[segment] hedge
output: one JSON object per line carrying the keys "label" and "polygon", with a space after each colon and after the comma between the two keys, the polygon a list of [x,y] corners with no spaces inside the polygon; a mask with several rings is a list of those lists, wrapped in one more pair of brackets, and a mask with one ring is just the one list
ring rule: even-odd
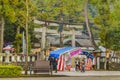
{"label": "hedge", "polygon": [[0,76],[20,76],[22,73],[22,68],[20,66],[10,65],[0,65]]}

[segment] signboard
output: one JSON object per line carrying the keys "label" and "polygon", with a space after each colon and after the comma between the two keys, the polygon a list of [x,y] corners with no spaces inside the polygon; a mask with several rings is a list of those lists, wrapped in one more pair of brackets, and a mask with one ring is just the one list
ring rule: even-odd
{"label": "signboard", "polygon": [[77,49],[73,51],[70,52],[70,57],[74,56],[74,55],[82,53],[82,51],[79,47],[79,49]]}

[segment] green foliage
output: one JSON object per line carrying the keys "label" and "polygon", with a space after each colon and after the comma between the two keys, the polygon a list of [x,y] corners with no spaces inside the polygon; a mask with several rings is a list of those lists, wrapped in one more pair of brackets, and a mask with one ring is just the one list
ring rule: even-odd
{"label": "green foliage", "polygon": [[109,33],[111,30],[111,36],[112,36],[111,40],[113,44],[112,44],[111,48],[114,50],[120,50],[120,36],[119,38],[120,34],[120,29],[119,31],[120,27],[120,18],[119,14],[120,10],[119,12],[120,6],[120,1],[115,0],[117,1],[112,4],[113,8],[111,11],[111,22],[110,29]]}
{"label": "green foliage", "polygon": [[[33,33],[34,27],[39,27],[39,25],[35,25],[32,20],[34,16],[38,18],[38,19],[47,20],[54,20],[59,21],[60,17],[60,13],[62,12],[62,15],[64,19],[64,22],[75,23],[79,23],[84,21],[83,4],[84,0],[29,0],[29,4],[28,5],[29,9],[29,13],[28,17],[29,21],[29,44],[30,46],[28,47],[31,47],[32,42],[36,41],[36,40]],[[120,9],[120,1],[118,0],[87,0],[89,1],[88,8],[90,14],[88,14],[89,18],[89,22],[96,25],[99,30],[99,32],[96,31],[96,27],[94,30],[95,33],[99,33],[100,43],[100,45],[102,45],[108,48],[115,49],[120,49],[119,44],[119,34],[116,32],[119,32],[120,20],[120,15],[119,17]],[[0,0],[0,17],[3,16],[4,16],[5,20],[5,26],[8,26],[6,27],[5,28],[5,33],[4,37],[5,42],[10,42],[14,41],[16,47],[19,44],[21,48],[22,42],[22,41],[19,34],[19,36],[17,35],[15,30],[16,30],[18,26],[21,27],[23,27],[25,30],[25,21],[27,17],[26,16],[26,7],[25,0]],[[63,28],[66,30],[70,30],[70,28]],[[15,34],[16,34],[16,38],[14,38]],[[93,29],[93,25],[91,25],[92,27]],[[22,32],[22,30],[19,31]],[[53,27],[52,25],[51,27]]]}
{"label": "green foliage", "polygon": [[31,49],[32,43],[30,37],[32,36],[28,35],[28,46],[29,44],[28,49],[28,53],[31,53]]}
{"label": "green foliage", "polygon": [[70,1],[66,0],[38,0],[38,5],[37,3],[39,11],[38,15],[39,19],[46,20],[55,20],[59,21],[61,11],[62,13],[62,15],[64,19],[64,23],[66,21],[67,22],[71,21],[70,20],[74,22],[79,22],[84,18],[80,18],[84,16],[80,16],[82,13],[81,12],[83,8],[82,9],[83,3],[82,5],[83,1],[84,0],[68,0]]}
{"label": "green foliage", "polygon": [[[25,21],[27,17],[26,16],[26,7],[25,0],[20,0],[16,6],[15,5],[16,17],[16,22],[15,22],[18,26],[26,28],[25,27]],[[29,12],[28,10],[29,14],[28,12],[28,18],[29,22],[33,20],[33,16],[35,16],[37,12],[37,8],[36,5],[33,0],[30,0],[28,4]]]}
{"label": "green foliage", "polygon": [[20,53],[20,52],[22,49],[22,34],[17,34],[15,38],[14,44],[15,50],[16,48],[16,53]]}
{"label": "green foliage", "polygon": [[0,11],[0,16],[4,16],[4,17],[7,21],[12,22],[12,23],[16,21],[15,10],[14,6],[15,7],[17,3],[16,1],[18,0],[14,1],[16,0],[13,1],[9,0],[0,0],[0,9],[1,13]]}
{"label": "green foliage", "polygon": [[107,38],[106,42],[107,40],[107,45],[110,45],[108,46],[107,47],[107,48],[115,50],[119,50],[120,48],[120,36],[119,38],[120,34],[119,28],[120,28],[119,26],[115,26],[114,28],[112,27],[108,29],[107,30],[107,34],[106,32]]}
{"label": "green foliage", "polygon": [[[37,9],[33,0],[29,0],[28,3],[28,9],[27,8],[26,4],[27,5],[25,1],[23,0],[21,0],[19,3],[19,4],[16,9],[18,14],[16,23],[17,23],[18,26],[23,27],[26,32],[28,31],[28,33],[27,33],[25,37],[28,37],[28,41],[27,39],[26,42],[27,49],[25,49],[29,51],[26,51],[30,53],[31,45],[31,37],[28,35],[31,33],[32,35],[33,33],[33,29],[34,31],[33,27],[31,30],[30,29],[31,27],[30,28],[29,23],[33,23],[31,22],[33,19],[33,15],[34,17],[36,13],[36,9]],[[26,29],[26,24],[28,24],[28,29]],[[32,31],[30,32],[29,31],[29,30]],[[27,12],[28,11],[28,14]]]}
{"label": "green foliage", "polygon": [[[17,34],[17,30],[16,32],[17,27],[21,27],[19,31],[20,33],[24,30],[21,30],[24,28],[25,29],[26,12],[26,7],[25,0],[0,0],[0,5],[1,3],[0,8],[0,12],[1,10],[0,15],[0,16],[4,16],[5,20],[5,29],[4,34],[5,32],[4,38],[5,42],[14,42],[15,45],[14,45],[17,51],[18,54],[21,50],[22,40],[23,39],[18,40],[18,35],[20,34]],[[36,14],[37,13],[37,9],[36,4],[34,0],[29,0],[29,4],[28,5],[29,9],[28,13],[29,11],[28,20],[29,20],[28,23],[30,27],[29,26],[30,30],[29,28],[30,31],[29,32],[30,35],[33,35],[33,30],[35,29],[33,29],[35,26],[31,26],[34,24],[32,20],[33,20],[33,18]],[[33,37],[33,36],[28,39],[30,39],[29,42],[31,42],[31,40]],[[31,27],[32,27],[33,27],[32,30]],[[20,47],[17,47],[18,46]]]}
{"label": "green foliage", "polygon": [[16,26],[14,24],[10,24],[10,23],[6,21],[4,31],[5,31],[4,34],[4,42],[13,42],[15,40],[16,32]]}
{"label": "green foliage", "polygon": [[95,9],[96,7],[96,12],[98,12],[98,16],[97,14],[94,18],[94,22],[98,25],[99,25],[100,32],[99,35],[100,39],[100,43],[99,44],[104,46],[109,49],[118,50],[120,49],[120,37],[119,39],[120,33],[119,35],[120,31],[119,32],[120,26],[119,28],[120,24],[120,15],[119,17],[120,10],[119,12],[120,6],[120,1],[118,0],[91,0],[91,4],[94,5]]}
{"label": "green foliage", "polygon": [[20,76],[22,71],[22,68],[19,66],[10,65],[6,65],[4,66],[0,65],[0,76],[6,76],[4,77],[11,76],[9,77],[14,76]]}
{"label": "green foliage", "polygon": [[99,25],[99,29],[100,31],[99,35],[100,39],[100,45],[104,46],[108,48],[110,46],[107,33],[107,29],[109,29],[110,25],[110,11],[109,4],[107,0],[91,0],[90,2],[94,7],[95,5],[96,11],[98,15],[97,14],[94,18],[94,21],[96,25]]}

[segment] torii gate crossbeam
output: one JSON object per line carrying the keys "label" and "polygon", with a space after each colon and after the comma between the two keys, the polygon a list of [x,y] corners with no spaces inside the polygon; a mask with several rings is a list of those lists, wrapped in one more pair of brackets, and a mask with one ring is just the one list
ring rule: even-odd
{"label": "torii gate crossbeam", "polygon": [[[42,34],[41,47],[43,50],[45,47],[45,41],[46,43],[45,38],[46,33],[58,34],[57,30],[53,30],[47,29],[47,26],[59,26],[59,22],[49,21],[44,21],[40,20],[42,21],[36,20],[34,20],[34,23],[42,25],[44,25],[44,27],[40,28],[36,28],[33,30],[37,33],[40,33],[41,31]],[[63,31],[62,34],[72,35],[72,46],[75,47],[75,35],[81,35],[80,31],[75,31],[74,29],[71,31]],[[63,23],[65,24],[65,27],[80,28],[83,28],[82,23],[81,25],[79,24],[71,24],[71,25],[67,23]],[[46,25],[45,26],[45,24],[46,24]]]}

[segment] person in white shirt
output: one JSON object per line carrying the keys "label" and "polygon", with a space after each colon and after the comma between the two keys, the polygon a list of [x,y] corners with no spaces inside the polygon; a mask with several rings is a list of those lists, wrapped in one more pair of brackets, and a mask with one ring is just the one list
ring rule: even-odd
{"label": "person in white shirt", "polygon": [[76,58],[75,63],[75,69],[76,71],[80,70],[80,62],[78,58]]}

